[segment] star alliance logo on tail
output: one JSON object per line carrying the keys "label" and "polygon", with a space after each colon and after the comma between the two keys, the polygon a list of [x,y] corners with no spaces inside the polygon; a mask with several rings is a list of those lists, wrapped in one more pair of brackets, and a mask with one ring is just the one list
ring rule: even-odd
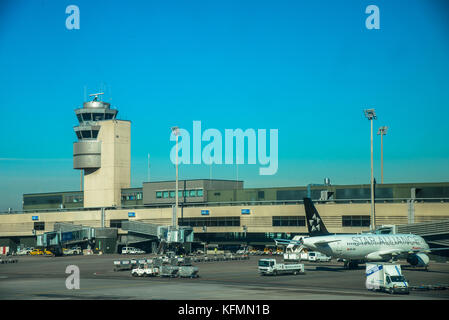
{"label": "star alliance logo on tail", "polygon": [[311,231],[320,231],[320,218],[317,217],[315,213],[310,221],[309,219],[309,223],[311,227]]}

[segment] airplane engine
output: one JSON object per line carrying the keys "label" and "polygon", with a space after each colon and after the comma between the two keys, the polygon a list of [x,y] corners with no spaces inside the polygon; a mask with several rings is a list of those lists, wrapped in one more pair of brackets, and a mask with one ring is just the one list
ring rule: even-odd
{"label": "airplane engine", "polygon": [[416,253],[418,254],[413,254],[408,256],[407,261],[410,265],[417,267],[426,267],[428,264],[430,259],[429,258],[426,254],[422,253]]}

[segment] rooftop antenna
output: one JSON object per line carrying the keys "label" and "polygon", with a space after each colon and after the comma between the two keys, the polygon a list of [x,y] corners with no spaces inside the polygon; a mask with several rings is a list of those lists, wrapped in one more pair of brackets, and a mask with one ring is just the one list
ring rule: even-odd
{"label": "rooftop antenna", "polygon": [[89,97],[95,96],[94,97],[93,101],[97,101],[98,100],[98,96],[105,94],[103,93],[105,92],[101,92],[99,93],[89,94]]}

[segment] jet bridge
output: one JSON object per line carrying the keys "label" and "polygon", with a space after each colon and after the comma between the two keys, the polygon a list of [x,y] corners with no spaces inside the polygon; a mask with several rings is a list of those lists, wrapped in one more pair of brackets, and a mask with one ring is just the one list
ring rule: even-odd
{"label": "jet bridge", "polygon": [[159,253],[169,248],[172,243],[175,246],[188,243],[192,243],[194,239],[193,227],[180,227],[176,228],[172,226],[165,226],[139,221],[123,221],[121,227],[122,230],[128,231],[128,234],[122,238],[121,245],[127,245],[147,241],[152,241],[152,250]]}
{"label": "jet bridge", "polygon": [[[423,237],[426,242],[432,247],[449,247],[449,219],[444,220],[418,223],[400,225],[382,226],[377,229],[375,233],[392,234],[414,234]],[[446,256],[449,250],[444,250],[440,253]]]}

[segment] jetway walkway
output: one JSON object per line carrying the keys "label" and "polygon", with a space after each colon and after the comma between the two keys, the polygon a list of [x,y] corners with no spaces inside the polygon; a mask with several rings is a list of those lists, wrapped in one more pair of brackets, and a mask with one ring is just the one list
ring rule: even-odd
{"label": "jetway walkway", "polygon": [[159,238],[160,234],[160,230],[161,226],[156,224],[148,223],[137,221],[123,221],[121,227],[121,229],[126,230],[130,232],[136,233]]}
{"label": "jetway walkway", "polygon": [[[395,233],[406,234],[412,233],[423,237],[425,241],[429,244],[430,248],[449,248],[449,220],[440,220],[442,221],[437,221],[418,223],[403,225],[395,225]],[[443,255],[447,255],[449,250],[444,250],[439,254]]]}
{"label": "jetway walkway", "polygon": [[431,236],[447,235],[449,238],[449,219],[445,220],[429,222],[418,223],[402,225],[396,225],[396,233],[406,234],[410,233],[422,236],[422,237]]}
{"label": "jetway walkway", "polygon": [[48,232],[37,236],[36,245],[40,247],[51,248],[56,255],[62,254],[62,247],[65,246],[78,244],[92,241],[96,236],[95,228],[80,225],[76,225],[65,223],[54,223],[54,231]]}
{"label": "jetway walkway", "polygon": [[134,234],[147,236],[154,238],[156,238],[161,241],[165,241],[168,243],[176,243],[193,242],[193,228],[189,227],[182,226],[176,228],[172,226],[163,226],[145,222],[137,221],[123,221],[121,228],[130,232]]}

